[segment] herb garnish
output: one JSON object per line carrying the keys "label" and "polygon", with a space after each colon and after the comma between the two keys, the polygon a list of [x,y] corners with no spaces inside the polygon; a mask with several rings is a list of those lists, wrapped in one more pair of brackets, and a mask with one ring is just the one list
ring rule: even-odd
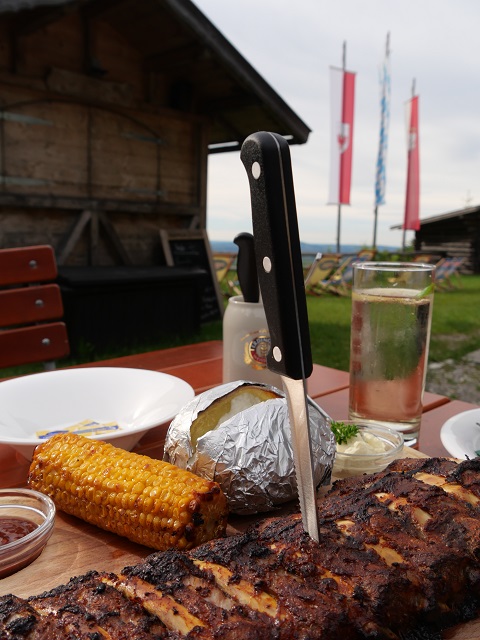
{"label": "herb garnish", "polygon": [[354,437],[358,434],[359,430],[357,426],[353,424],[347,424],[343,422],[337,421],[331,421],[330,427],[335,437],[337,444],[346,444],[350,439]]}
{"label": "herb garnish", "polygon": [[434,293],[434,289],[435,287],[434,283],[431,283],[421,291],[417,294],[415,295],[415,299],[418,300],[425,298]]}

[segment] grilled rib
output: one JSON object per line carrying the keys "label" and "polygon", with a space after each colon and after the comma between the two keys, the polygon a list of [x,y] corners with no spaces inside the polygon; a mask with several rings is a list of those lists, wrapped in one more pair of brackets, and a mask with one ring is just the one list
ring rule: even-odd
{"label": "grilled rib", "polygon": [[[445,459],[409,459],[395,462],[382,473],[338,481],[318,506],[320,543],[313,542],[304,531],[299,514],[261,521],[243,534],[211,541],[185,553],[174,549],[153,554],[137,566],[127,567],[118,575],[91,572],[49,592],[23,601],[10,595],[0,599],[0,638],[69,638],[104,640],[140,639],[241,640],[330,640],[337,637],[343,640],[404,640],[408,638],[437,638],[440,629],[477,616],[480,604],[480,459],[458,463]],[[30,635],[10,635],[7,626],[31,625]],[[42,631],[50,624],[52,633]]]}
{"label": "grilled rib", "polygon": [[45,618],[32,606],[26,601],[13,595],[7,595],[0,598],[0,639],[5,640],[64,640],[65,636],[64,629],[57,622],[54,618],[50,617]]}
{"label": "grilled rib", "polygon": [[94,572],[90,572],[82,576],[73,578],[66,584],[29,599],[29,604],[43,616],[56,619],[66,632],[75,634],[74,637],[82,637],[81,633],[86,633],[85,637],[91,640],[93,634],[98,634],[98,639],[109,638],[117,640],[150,640],[154,638],[158,640],[176,637],[170,633],[157,617],[151,615],[138,603],[125,600],[119,592],[108,584],[105,575]]}

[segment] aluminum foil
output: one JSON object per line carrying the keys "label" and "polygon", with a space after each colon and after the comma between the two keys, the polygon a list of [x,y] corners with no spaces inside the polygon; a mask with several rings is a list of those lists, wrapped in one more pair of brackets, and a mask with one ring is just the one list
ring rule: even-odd
{"label": "aluminum foil", "polygon": [[[190,435],[191,423],[216,400],[243,385],[252,385],[247,381],[240,380],[216,387],[197,396],[182,409],[170,424],[166,438],[164,459],[205,478],[218,482],[228,499],[230,511],[241,515],[272,511],[280,505],[298,497],[287,405],[284,392],[266,384],[255,383],[256,386],[271,390],[281,397],[259,403],[229,418],[197,440],[197,449],[193,453]],[[312,439],[314,466],[314,477],[317,488],[330,482],[336,448],[334,436],[328,426],[329,416],[309,398],[309,416]]]}

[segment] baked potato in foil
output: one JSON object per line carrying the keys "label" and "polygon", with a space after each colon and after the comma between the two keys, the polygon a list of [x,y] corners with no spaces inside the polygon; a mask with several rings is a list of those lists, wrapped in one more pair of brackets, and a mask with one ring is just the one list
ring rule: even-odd
{"label": "baked potato in foil", "polygon": [[[228,499],[230,512],[240,514],[251,514],[272,511],[280,505],[297,497],[297,490],[287,404],[284,392],[269,385],[240,380],[218,386],[197,396],[180,410],[169,426],[165,444],[164,460],[210,480],[218,482]],[[336,449],[334,437],[328,425],[328,416],[309,398],[309,416],[312,438],[314,465],[314,477],[317,488],[329,483]]]}

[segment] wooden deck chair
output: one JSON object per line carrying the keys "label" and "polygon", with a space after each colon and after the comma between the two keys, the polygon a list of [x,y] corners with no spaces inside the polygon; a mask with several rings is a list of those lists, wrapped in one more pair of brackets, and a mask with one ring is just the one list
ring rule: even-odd
{"label": "wooden deck chair", "polygon": [[450,283],[453,288],[459,288],[463,285],[460,277],[461,273],[461,267],[466,263],[466,258],[454,257],[454,267],[452,272],[449,276]]}
{"label": "wooden deck chair", "polygon": [[321,255],[321,252],[304,252],[302,251],[301,255],[302,261],[302,265],[304,277],[305,278],[311,269],[319,255]]}
{"label": "wooden deck chair", "polygon": [[459,271],[465,260],[464,258],[450,257],[445,257],[437,262],[435,270],[435,284],[436,288],[444,291],[458,288],[460,285]]}
{"label": "wooden deck chair", "polygon": [[325,279],[317,283],[315,289],[317,293],[333,293],[337,295],[347,295],[349,288],[349,282],[351,279],[350,270],[352,274],[351,265],[357,257],[356,255],[344,255],[339,258],[337,266],[331,274]]}
{"label": "wooden deck chair", "polygon": [[375,256],[375,252],[371,250],[365,250],[355,255],[347,255],[342,257],[339,265],[336,271],[325,281],[321,284],[327,292],[342,296],[350,295],[353,279],[353,265],[358,262],[366,262],[371,260]]}
{"label": "wooden deck chair", "polygon": [[415,254],[411,259],[410,261],[415,262],[423,263],[427,264],[436,263],[438,262],[440,257],[439,255],[431,254]]}
{"label": "wooden deck chair", "polygon": [[217,281],[220,283],[225,279],[228,273],[231,269],[236,257],[236,253],[213,253],[213,260],[216,273]]}
{"label": "wooden deck chair", "polygon": [[236,271],[236,263],[237,253],[217,253],[213,253],[213,261],[216,272],[216,275],[222,294],[227,297],[231,297],[233,295],[240,295],[240,289],[237,281],[236,274],[232,275],[231,271]]}
{"label": "wooden deck chair", "polygon": [[322,283],[328,279],[337,268],[339,265],[339,257],[335,254],[323,254],[317,263],[312,272],[308,274],[308,280],[306,283],[306,293],[308,294],[317,296],[326,293],[322,286]]}
{"label": "wooden deck chair", "polygon": [[0,250],[0,369],[20,365],[43,362],[46,370],[55,369],[55,360],[68,355],[70,351],[66,325],[59,320],[63,315],[63,305],[59,286],[51,282],[57,278],[57,265],[52,247],[46,245]]}
{"label": "wooden deck chair", "polygon": [[376,254],[377,253],[375,249],[363,249],[358,252],[357,257],[362,261],[371,261],[375,260]]}

